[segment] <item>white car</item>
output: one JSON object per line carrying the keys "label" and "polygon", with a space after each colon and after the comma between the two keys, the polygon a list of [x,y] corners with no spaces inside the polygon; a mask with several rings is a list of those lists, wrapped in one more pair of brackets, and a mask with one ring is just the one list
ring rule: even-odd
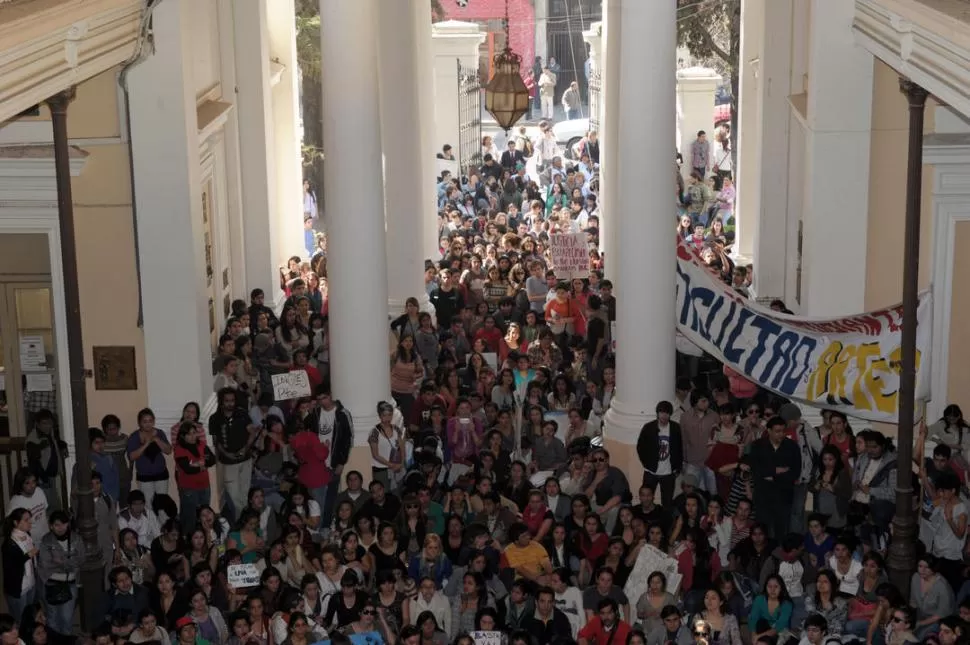
{"label": "white car", "polygon": [[558,145],[562,147],[565,152],[565,156],[571,159],[575,158],[575,147],[586,134],[589,130],[589,118],[576,119],[563,121],[554,124],[552,129],[557,141]]}

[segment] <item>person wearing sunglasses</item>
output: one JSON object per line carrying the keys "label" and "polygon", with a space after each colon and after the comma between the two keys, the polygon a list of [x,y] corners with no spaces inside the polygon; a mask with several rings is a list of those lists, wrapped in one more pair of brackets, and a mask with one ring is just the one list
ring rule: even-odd
{"label": "person wearing sunglasses", "polygon": [[593,470],[584,484],[585,488],[584,492],[592,502],[593,510],[601,517],[607,533],[612,533],[615,526],[620,504],[632,498],[629,483],[623,471],[610,465],[610,456],[607,450],[598,447],[591,455],[590,460],[593,465]]}
{"label": "person wearing sunglasses", "polygon": [[921,641],[913,632],[917,615],[915,609],[907,605],[902,605],[894,609],[887,627],[886,645],[904,645],[908,643],[917,643]]}
{"label": "person wearing sunglasses", "polygon": [[367,602],[361,610],[359,619],[346,626],[342,631],[347,636],[366,634],[368,638],[367,642],[371,645],[382,645],[389,642],[388,635],[394,633],[389,628],[385,616],[384,607],[378,609],[373,602]]}
{"label": "person wearing sunglasses", "polygon": [[293,612],[290,616],[287,638],[283,641],[281,645],[309,645],[311,642],[310,637],[310,624],[306,615],[301,612]]}

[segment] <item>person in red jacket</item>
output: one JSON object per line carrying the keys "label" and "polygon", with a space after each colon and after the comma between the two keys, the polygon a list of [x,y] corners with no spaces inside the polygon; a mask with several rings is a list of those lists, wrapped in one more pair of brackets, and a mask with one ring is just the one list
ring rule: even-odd
{"label": "person in red jacket", "polygon": [[297,476],[299,482],[307,488],[313,498],[320,506],[321,511],[325,507],[327,488],[332,478],[332,471],[328,462],[330,451],[327,445],[321,442],[315,428],[303,425],[293,436],[290,441],[290,447],[299,464]]}
{"label": "person in red jacket", "polygon": [[216,462],[215,456],[205,443],[200,431],[194,422],[184,422],[179,426],[178,437],[174,450],[174,458],[176,466],[176,481],[179,489],[180,503],[180,523],[184,535],[189,535],[197,522],[197,509],[210,504],[211,491],[208,471]]}
{"label": "person in red jacket", "polygon": [[323,381],[322,375],[318,369],[308,363],[309,356],[307,350],[302,348],[293,351],[293,363],[290,367],[291,372],[303,370],[307,373],[311,391],[314,391]]}

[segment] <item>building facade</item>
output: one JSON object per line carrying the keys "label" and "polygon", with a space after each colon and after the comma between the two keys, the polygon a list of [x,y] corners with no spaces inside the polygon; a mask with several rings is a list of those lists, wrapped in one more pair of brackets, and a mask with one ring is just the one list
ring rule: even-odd
{"label": "building facade", "polygon": [[102,1],[37,1],[0,4],[0,51],[4,51],[0,104],[0,333],[3,351],[0,361],[5,408],[0,418],[0,479],[5,500],[12,470],[23,459],[22,442],[33,412],[48,406],[58,415],[60,431],[74,455],[64,297],[65,276],[61,260],[51,118],[44,100],[73,86],[77,95],[68,108],[71,167],[89,425],[97,426],[105,413],[119,414],[126,432],[135,429],[138,410],[151,406],[162,429],[178,421],[188,400],[212,410],[212,355],[233,298],[247,299],[250,289],[262,288],[271,307],[282,302],[277,269],[290,255],[304,255],[294,12],[292,1],[238,3],[227,0]]}
{"label": "building facade", "polygon": [[919,286],[934,291],[932,356],[920,358],[930,361],[932,398],[927,407],[928,419],[938,419],[947,403],[970,405],[970,374],[962,368],[970,357],[970,344],[959,330],[970,311],[970,292],[960,286],[970,277],[961,244],[970,239],[970,182],[970,147],[970,25],[964,2],[861,0],[834,3],[817,0],[743,0],[738,195],[740,253],[753,259],[758,298],[782,298],[794,312],[811,316],[837,316],[896,304],[902,300],[902,269],[909,128],[907,99],[900,91],[899,78],[910,79],[930,92],[923,135],[923,170]]}

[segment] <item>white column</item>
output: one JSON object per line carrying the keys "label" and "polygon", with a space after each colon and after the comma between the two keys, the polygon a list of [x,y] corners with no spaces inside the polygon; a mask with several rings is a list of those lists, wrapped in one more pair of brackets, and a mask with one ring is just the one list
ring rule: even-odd
{"label": "white column", "polygon": [[866,275],[866,251],[873,81],[873,56],[856,43],[851,29],[854,17],[854,6],[850,3],[831,3],[814,0],[811,7],[804,188],[802,273],[802,312],[812,316],[837,316],[864,310]]}
{"label": "white column", "polygon": [[[589,30],[584,31],[582,34],[584,42],[589,46],[589,52],[591,72],[603,72],[603,21],[592,22]],[[602,78],[601,76],[600,95],[600,100],[595,104],[591,103],[589,107],[590,111],[590,122],[596,122],[601,124],[602,114],[602,106],[604,99],[602,89]]]}
{"label": "white column", "polygon": [[[616,193],[614,219],[618,229],[629,232],[643,226],[644,213],[650,221],[648,228],[663,229],[671,220],[670,180],[674,143],[672,129],[659,126],[675,119],[676,7],[674,2],[609,2],[607,12],[610,23],[618,15],[626,33],[638,37],[621,39],[619,57],[607,60],[609,65],[619,64],[619,128],[625,143],[618,151],[617,181],[619,186],[640,186],[637,191],[623,190]],[[617,293],[617,394],[606,416],[609,438],[626,445],[635,444],[643,424],[653,416],[656,403],[674,396],[674,289],[675,249],[667,235],[641,236],[630,234],[618,237],[613,262],[618,274],[631,277]],[[650,203],[642,203],[643,195],[650,195]]]}
{"label": "white column", "polygon": [[450,144],[457,152],[459,144],[459,127],[460,123],[458,81],[458,60],[465,66],[474,67],[478,65],[478,48],[485,38],[478,24],[459,21],[444,21],[436,23],[432,26],[432,48],[434,69],[435,105],[435,120],[433,150],[438,153],[444,144]]}
{"label": "white column", "polygon": [[601,195],[604,199],[601,208],[601,251],[604,256],[605,275],[618,287],[620,282],[616,253],[616,218],[614,212],[619,216],[618,210],[609,204],[620,195],[618,174],[619,160],[619,114],[620,48],[622,35],[620,13],[620,0],[605,0],[603,28],[603,73],[601,77],[602,108],[601,115],[601,127],[602,131],[600,155],[601,161]]}
{"label": "white column", "polygon": [[764,28],[759,70],[759,80],[761,125],[759,167],[753,171],[760,173],[760,210],[754,230],[754,286],[758,297],[784,297],[786,281],[786,257],[787,239],[789,134],[792,117],[788,98],[791,93],[792,59],[792,28],[793,0],[765,0]]}
{"label": "white column", "polygon": [[384,238],[384,206],[382,176],[378,70],[378,0],[356,0],[352,2],[321,0],[323,127],[328,156],[340,163],[327,162],[324,167],[328,206],[329,278],[332,382],[334,393],[353,414],[357,431],[356,445],[363,445],[370,428],[377,423],[376,404],[390,395],[387,343],[387,269]]}
{"label": "white column", "polygon": [[713,127],[714,119],[715,92],[722,79],[714,70],[701,67],[693,67],[677,71],[677,98],[682,112],[678,116],[680,137],[679,148],[684,158],[681,171],[686,181],[692,171],[690,162],[691,146],[696,139],[698,131],[705,130],[710,151],[710,158],[713,162],[715,151]]}
{"label": "white column", "polygon": [[296,36],[294,0],[272,0],[272,11],[267,12],[267,24],[270,56],[275,64],[282,67],[273,74],[273,79],[278,78],[271,92],[276,176],[276,215],[275,224],[277,231],[273,267],[283,263],[287,257],[304,254],[304,242],[302,190],[303,171],[300,134],[297,125],[299,121],[299,73],[296,48]]}
{"label": "white column", "polygon": [[424,219],[435,215],[427,210],[428,183],[423,170],[426,165],[420,157],[423,153],[423,130],[421,126],[425,116],[421,109],[419,77],[422,71],[418,58],[416,17],[419,5],[425,9],[429,8],[428,0],[399,0],[382,5],[379,18],[380,49],[379,54],[381,137],[383,150],[384,170],[388,306],[393,315],[403,311],[405,300],[409,297],[421,297],[424,310],[430,302],[423,283],[424,235]]}
{"label": "white column", "polygon": [[761,45],[764,33],[765,0],[742,0],[740,71],[740,84],[738,105],[737,166],[734,173],[737,192],[735,207],[736,245],[739,255],[749,259],[754,255],[754,229],[757,224],[760,207],[761,178],[760,169],[761,110],[759,85],[760,57]]}
{"label": "white column", "polygon": [[[204,403],[212,391],[211,352],[209,345],[208,299],[204,265],[201,175],[194,85],[192,79],[191,7],[194,0],[172,0],[158,4],[153,14],[154,53],[133,69],[128,77],[136,207],[144,317],[145,356],[148,403],[155,411],[161,428],[179,419],[183,405],[190,400]],[[178,303],[178,314],[173,314],[172,303]]]}
{"label": "white column", "polygon": [[243,211],[246,279],[249,289],[260,288],[266,293],[267,306],[275,307],[282,294],[278,287],[279,278],[278,233],[275,221],[279,217],[276,184],[277,177],[273,123],[273,105],[270,82],[270,53],[267,23],[267,0],[252,0],[248,2],[237,2],[232,4],[235,48],[236,98],[240,152],[241,187]]}
{"label": "white column", "polygon": [[424,259],[438,260],[440,255],[438,247],[437,193],[436,184],[437,169],[434,149],[435,131],[435,79],[432,46],[432,20],[430,3],[418,3],[413,6],[413,18],[415,27],[417,54],[417,61],[419,72],[415,81],[418,85],[419,110],[422,116],[420,121],[421,135],[421,146],[417,161],[422,167],[421,185],[423,189],[422,224],[423,228],[422,241]]}

